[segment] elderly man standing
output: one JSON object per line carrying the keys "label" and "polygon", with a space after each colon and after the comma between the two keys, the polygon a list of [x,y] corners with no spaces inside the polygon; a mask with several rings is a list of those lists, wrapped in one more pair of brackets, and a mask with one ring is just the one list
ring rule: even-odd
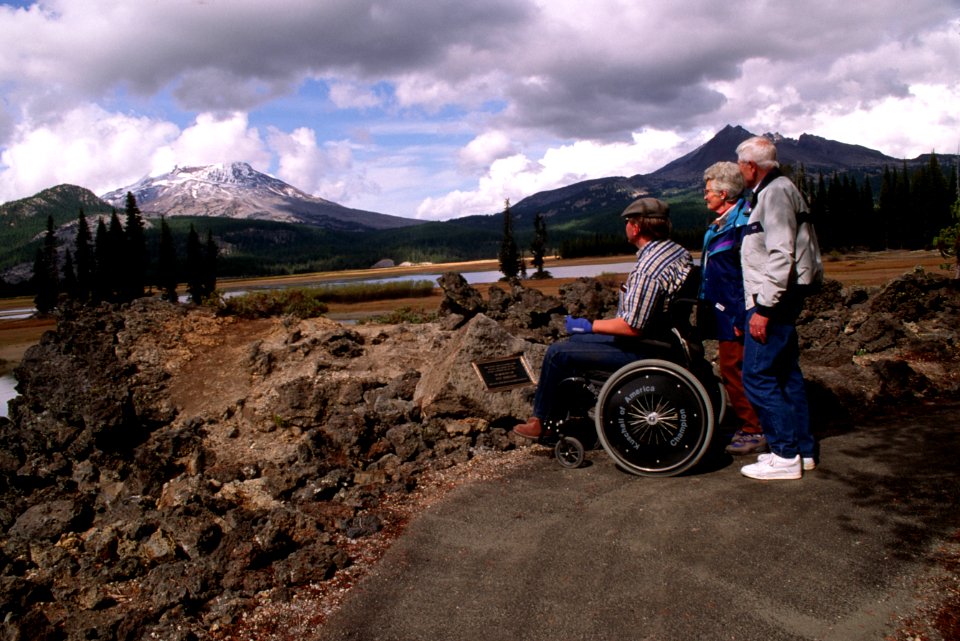
{"label": "elderly man standing", "polygon": [[754,203],[742,243],[741,256],[747,314],[743,369],[744,388],[759,417],[770,452],[760,455],[757,462],[740,468],[743,475],[760,480],[801,479],[803,470],[815,467],[813,439],[810,432],[809,411],[804,380],[799,364],[799,349],[795,323],[807,294],[822,281],[823,270],[819,247],[804,199],[792,181],[780,173],[775,144],[766,137],[753,137],[737,146],[738,165],[746,185],[754,191]]}
{"label": "elderly man standing", "polygon": [[616,369],[644,357],[642,345],[632,339],[640,337],[659,320],[662,312],[684,283],[693,267],[689,251],[669,239],[671,228],[668,204],[655,198],[641,198],[631,203],[622,213],[627,241],[637,247],[637,264],[622,288],[615,318],[595,320],[567,317],[565,327],[571,336],[569,340],[552,343],[545,355],[534,400],[533,415],[527,422],[514,427],[513,432],[524,438],[538,439],[545,435],[547,421],[556,405],[559,383],[564,379],[586,370],[600,368]]}

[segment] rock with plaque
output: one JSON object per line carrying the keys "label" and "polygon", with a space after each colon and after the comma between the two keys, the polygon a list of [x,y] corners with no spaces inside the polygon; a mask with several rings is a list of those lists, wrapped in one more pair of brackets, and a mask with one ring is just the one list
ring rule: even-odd
{"label": "rock with plaque", "polygon": [[521,353],[509,356],[486,359],[472,362],[473,367],[488,391],[503,391],[534,384],[533,374]]}

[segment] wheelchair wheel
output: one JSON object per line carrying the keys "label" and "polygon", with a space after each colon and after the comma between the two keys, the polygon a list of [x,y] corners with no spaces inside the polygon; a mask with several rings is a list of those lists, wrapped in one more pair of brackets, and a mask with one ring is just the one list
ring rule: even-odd
{"label": "wheelchair wheel", "polygon": [[596,428],[600,443],[609,456],[629,472],[643,476],[673,476],[688,470],[697,463],[708,449],[714,428],[714,415],[711,397],[696,377],[686,369],[669,361],[647,359],[628,364],[613,374],[602,387],[597,401]]}
{"label": "wheelchair wheel", "polygon": [[575,437],[563,436],[557,442],[554,450],[555,456],[560,465],[565,468],[571,469],[580,467],[583,463],[585,454],[585,450],[581,441]]}
{"label": "wheelchair wheel", "polygon": [[718,377],[714,384],[718,388],[714,402],[714,407],[715,425],[722,425],[729,405],[729,396],[723,382]]}

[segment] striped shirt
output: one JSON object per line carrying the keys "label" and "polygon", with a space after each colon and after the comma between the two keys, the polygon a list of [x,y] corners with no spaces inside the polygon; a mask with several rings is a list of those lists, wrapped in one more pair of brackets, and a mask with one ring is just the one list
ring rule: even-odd
{"label": "striped shirt", "polygon": [[665,311],[667,305],[683,284],[692,269],[692,258],[688,251],[671,240],[659,240],[650,242],[637,252],[637,264],[621,288],[617,316],[639,331],[646,326],[654,315]]}

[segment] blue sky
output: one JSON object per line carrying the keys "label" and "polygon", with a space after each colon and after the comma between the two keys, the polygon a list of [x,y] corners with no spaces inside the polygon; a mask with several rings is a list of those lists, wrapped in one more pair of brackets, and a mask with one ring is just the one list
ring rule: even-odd
{"label": "blue sky", "polygon": [[52,0],[0,4],[0,203],[24,197],[60,183],[78,184],[101,194],[178,166],[244,161],[307,192],[348,206],[413,218],[438,219],[501,211],[503,202],[594,177],[646,173],[697,147],[727,124],[794,137],[807,133],[874,148],[896,157],[911,157],[934,150],[952,154],[960,143],[960,0],[878,0],[868,3],[811,0],[801,3],[623,0],[486,0],[482,3],[451,0]]}

